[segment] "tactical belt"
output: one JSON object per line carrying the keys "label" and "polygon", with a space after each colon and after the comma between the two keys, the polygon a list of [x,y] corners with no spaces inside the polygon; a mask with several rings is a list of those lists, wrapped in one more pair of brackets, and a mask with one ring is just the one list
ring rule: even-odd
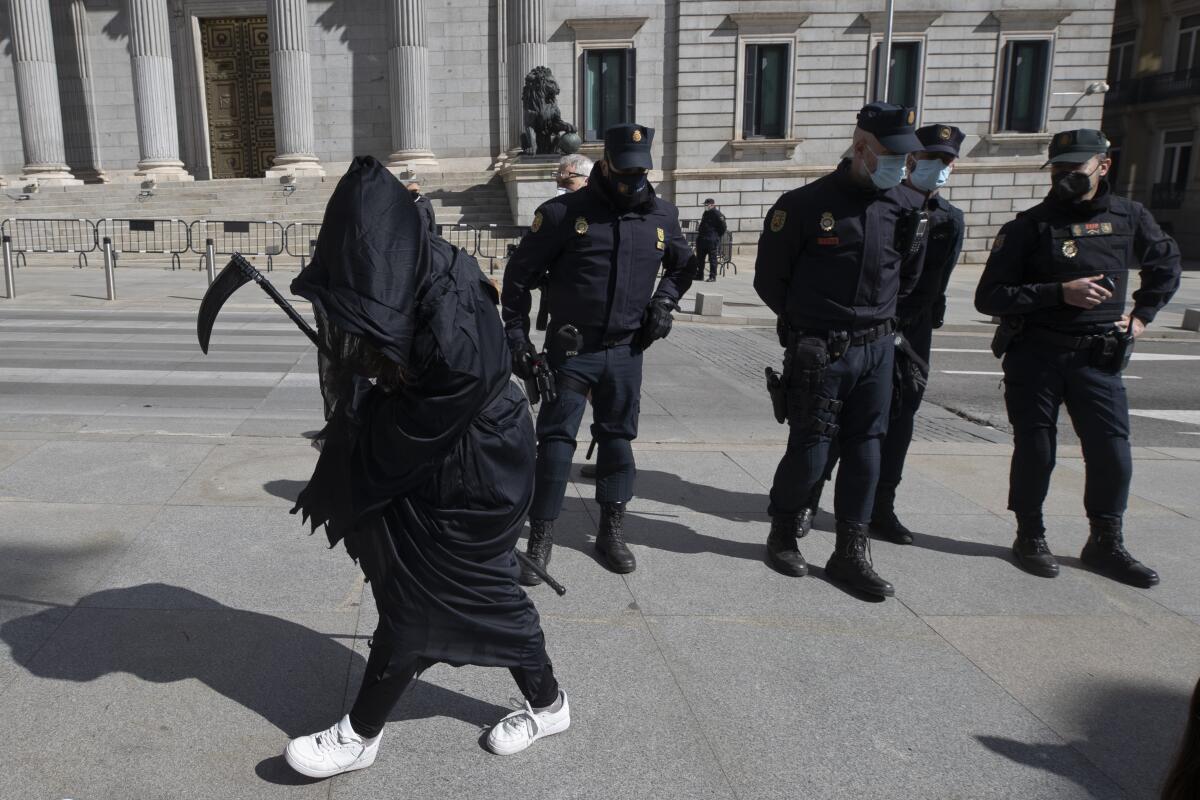
{"label": "tactical belt", "polygon": [[1086,350],[1092,347],[1096,339],[1103,338],[1103,334],[1075,335],[1066,334],[1040,327],[1027,327],[1021,334],[1022,338],[1072,350]]}
{"label": "tactical belt", "polygon": [[[850,346],[856,346],[868,344],[894,332],[897,328],[896,319],[889,319],[872,327],[849,332],[848,339],[841,339],[848,342]],[[798,332],[801,336],[812,336],[829,341],[840,338],[848,334],[840,331],[804,329]]]}

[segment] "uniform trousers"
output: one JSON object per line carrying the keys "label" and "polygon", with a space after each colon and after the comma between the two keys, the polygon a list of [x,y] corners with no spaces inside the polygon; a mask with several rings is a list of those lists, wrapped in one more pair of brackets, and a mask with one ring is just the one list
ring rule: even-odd
{"label": "uniform trousers", "polygon": [[587,396],[577,389],[587,385],[591,389],[593,420],[590,433],[597,444],[596,500],[601,503],[626,502],[633,497],[636,470],[631,443],[637,437],[643,354],[630,343],[577,354],[555,365],[559,378],[557,399],[543,404],[539,412],[536,425],[538,443],[534,496],[529,518],[539,520],[555,520],[561,512],[573,456],[577,446],[576,438],[587,406]]}
{"label": "uniform trousers", "polygon": [[1057,423],[1059,407],[1064,403],[1080,442],[1085,464],[1084,507],[1089,518],[1120,520],[1126,509],[1132,472],[1127,394],[1120,375],[1090,365],[1088,350],[1074,350],[1028,340],[1014,342],[1003,359],[1006,410],[1014,432],[1014,450],[1011,463],[1008,508],[1019,516],[1040,515],[1056,459]]}

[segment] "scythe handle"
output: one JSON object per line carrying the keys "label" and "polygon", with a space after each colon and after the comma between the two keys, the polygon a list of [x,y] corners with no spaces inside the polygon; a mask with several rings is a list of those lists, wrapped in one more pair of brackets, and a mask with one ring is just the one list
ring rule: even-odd
{"label": "scythe handle", "polygon": [[268,279],[263,275],[239,253],[234,253],[230,261],[236,264],[243,274],[258,285],[313,343],[326,357],[333,358],[323,344],[318,334],[291,304],[288,300],[284,298]]}

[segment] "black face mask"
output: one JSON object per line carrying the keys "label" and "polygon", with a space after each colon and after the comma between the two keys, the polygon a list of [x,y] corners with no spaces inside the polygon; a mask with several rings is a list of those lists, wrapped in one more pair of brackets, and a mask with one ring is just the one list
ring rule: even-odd
{"label": "black face mask", "polygon": [[650,190],[646,173],[619,175],[609,170],[608,174],[603,176],[603,183],[607,184],[608,194],[614,204],[621,210],[628,210],[636,207],[649,200]]}
{"label": "black face mask", "polygon": [[1056,179],[1052,186],[1052,194],[1059,200],[1063,202],[1076,202],[1091,189],[1091,178],[1099,168],[1089,173],[1074,171],[1069,172]]}

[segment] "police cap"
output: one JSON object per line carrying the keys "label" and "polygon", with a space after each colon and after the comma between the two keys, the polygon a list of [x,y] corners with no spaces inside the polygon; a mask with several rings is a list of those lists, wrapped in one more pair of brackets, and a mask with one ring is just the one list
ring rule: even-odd
{"label": "police cap", "polygon": [[864,131],[873,134],[883,147],[895,154],[908,153],[922,149],[922,143],[917,137],[914,130],[916,114],[913,109],[882,102],[873,102],[863,107],[857,115],[857,127]]}
{"label": "police cap", "polygon": [[1110,143],[1101,130],[1091,129],[1077,129],[1058,133],[1053,137],[1049,149],[1049,158],[1042,166],[1051,164],[1084,162],[1096,155],[1104,155],[1108,153]]}
{"label": "police cap", "polygon": [[651,170],[653,165],[650,149],[654,134],[654,129],[635,124],[619,124],[606,129],[604,136],[605,153],[611,164],[619,170],[642,169]]}
{"label": "police cap", "polygon": [[959,156],[961,145],[965,138],[965,134],[958,127],[947,125],[935,124],[922,127],[916,130],[916,135],[922,144],[920,151],[947,154],[955,158]]}

